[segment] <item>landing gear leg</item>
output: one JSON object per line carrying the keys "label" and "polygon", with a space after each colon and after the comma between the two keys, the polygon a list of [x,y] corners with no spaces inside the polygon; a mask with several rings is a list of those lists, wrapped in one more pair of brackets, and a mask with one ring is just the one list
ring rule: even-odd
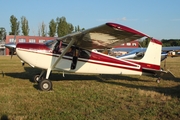
{"label": "landing gear leg", "polygon": [[38,82],[39,89],[43,91],[47,91],[52,90],[52,82],[48,79],[51,72],[51,69],[48,69],[46,75],[46,79],[42,79],[39,81]]}

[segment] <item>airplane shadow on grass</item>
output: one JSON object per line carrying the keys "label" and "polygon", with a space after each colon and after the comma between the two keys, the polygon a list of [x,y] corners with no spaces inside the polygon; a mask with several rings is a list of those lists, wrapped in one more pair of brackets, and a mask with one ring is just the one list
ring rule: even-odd
{"label": "airplane shadow on grass", "polygon": [[[160,93],[165,95],[169,95],[173,97],[177,97],[180,98],[180,93],[179,95],[180,91],[180,85],[179,85],[172,87],[166,87],[160,86],[159,87],[158,82],[156,86],[148,86],[142,85],[132,84],[120,82],[114,81],[107,81],[102,79],[100,82],[111,84],[116,85],[118,85],[130,88],[134,88],[142,90],[151,91],[159,92]],[[125,79],[123,80],[133,79],[135,78],[125,77],[126,76],[122,77]],[[173,81],[180,82],[180,78],[177,78]],[[153,81],[148,81],[151,82]]]}
{"label": "airplane shadow on grass", "polygon": [[[156,86],[151,86],[139,85],[127,82],[121,82],[121,80],[125,81],[136,82],[151,82],[155,81],[156,78],[151,78],[155,80],[143,80],[139,78],[136,78],[132,76],[116,75],[99,75],[75,74],[65,74],[65,77],[63,77],[62,73],[57,73],[55,72],[50,75],[49,79],[53,81],[74,81],[91,80],[95,80],[99,82],[122,86],[130,88],[134,88],[149,91],[153,91],[161,93],[165,95],[169,95],[173,97],[177,97],[180,98],[180,85],[178,85],[174,87],[162,87],[157,84]],[[38,74],[42,71],[39,69],[28,67],[24,67],[25,72],[17,73],[5,73],[6,76],[10,76],[10,77],[22,79],[26,80],[33,81],[33,79],[34,75]],[[172,80],[176,82],[180,82],[180,78],[166,79],[165,78],[162,80]],[[37,85],[34,85],[34,88],[38,89]]]}

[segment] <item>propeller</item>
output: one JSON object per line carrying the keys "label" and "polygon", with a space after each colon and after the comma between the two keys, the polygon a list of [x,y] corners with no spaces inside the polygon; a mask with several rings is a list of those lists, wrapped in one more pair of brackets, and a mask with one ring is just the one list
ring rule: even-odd
{"label": "propeller", "polygon": [[9,49],[11,53],[11,60],[12,58],[12,57],[16,49],[16,38],[18,26],[17,25],[19,25],[19,21],[16,25],[15,27],[14,40],[13,42],[6,44],[5,43],[5,47]]}
{"label": "propeller", "polygon": [[11,60],[14,53],[16,48],[16,44],[14,43],[9,43],[5,44],[5,47],[9,49],[11,53]]}

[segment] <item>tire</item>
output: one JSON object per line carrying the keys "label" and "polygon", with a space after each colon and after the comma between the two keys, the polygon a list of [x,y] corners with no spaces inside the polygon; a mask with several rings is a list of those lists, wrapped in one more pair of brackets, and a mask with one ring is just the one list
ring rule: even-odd
{"label": "tire", "polygon": [[50,80],[46,79],[43,79],[39,81],[38,85],[40,90],[44,91],[48,91],[52,90],[52,82]]}
{"label": "tire", "polygon": [[40,81],[39,79],[38,81],[39,75],[35,75],[33,79],[33,82],[38,83],[36,82]]}

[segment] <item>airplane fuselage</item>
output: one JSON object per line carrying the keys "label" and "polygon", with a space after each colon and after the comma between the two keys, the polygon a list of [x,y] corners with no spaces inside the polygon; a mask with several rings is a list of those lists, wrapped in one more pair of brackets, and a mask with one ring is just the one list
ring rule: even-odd
{"label": "airplane fuselage", "polygon": [[[74,50],[71,55],[65,54],[53,70],[57,70],[69,72],[79,73],[83,73],[104,74],[127,74],[142,75],[142,68],[145,64],[141,63],[131,60],[119,59],[99,52],[95,52],[83,49],[81,49],[73,47]],[[17,54],[20,58],[22,60],[27,63],[33,67],[39,67],[37,68],[47,69],[51,67],[61,54],[53,51],[55,50],[50,48],[44,44],[35,44],[23,43],[19,43],[17,46],[16,50]],[[159,69],[158,67],[154,65],[154,69],[160,70]],[[78,55],[73,55],[74,51],[76,51]],[[73,66],[74,61],[75,61],[75,65]]]}

